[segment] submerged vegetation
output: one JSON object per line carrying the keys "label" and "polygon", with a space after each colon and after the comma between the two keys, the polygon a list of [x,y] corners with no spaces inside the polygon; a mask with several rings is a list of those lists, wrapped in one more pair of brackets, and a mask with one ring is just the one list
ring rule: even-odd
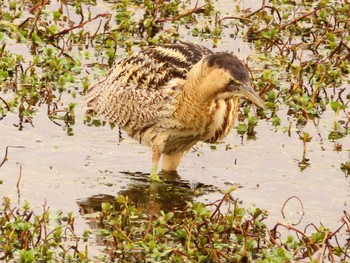
{"label": "submerged vegetation", "polygon": [[[301,170],[309,168],[306,146],[314,140],[305,127],[309,125],[319,126],[324,112],[330,112],[334,119],[326,125],[329,141],[334,142],[334,152],[345,150],[339,140],[350,135],[350,77],[350,5],[348,1],[322,0],[313,1],[265,0],[256,9],[242,8],[239,1],[225,1],[225,11],[220,10],[218,2],[209,0],[194,2],[189,1],[91,0],[66,1],[60,0],[1,0],[0,5],[0,121],[10,115],[19,115],[15,125],[19,130],[36,125],[36,113],[44,110],[50,120],[64,129],[69,136],[74,135],[75,115],[76,103],[83,103],[85,91],[98,76],[105,74],[115,61],[145,46],[182,40],[200,42],[216,50],[224,43],[232,43],[238,39],[248,42],[252,50],[246,62],[251,72],[254,86],[266,103],[267,110],[258,109],[255,115],[248,104],[241,108],[237,132],[248,139],[256,138],[256,127],[262,119],[267,122],[279,132],[296,133],[303,145],[303,156],[298,164]],[[310,224],[304,231],[280,222],[272,227],[267,224],[268,213],[258,208],[244,209],[228,192],[222,199],[210,204],[188,202],[185,211],[163,211],[151,214],[129,201],[127,196],[118,196],[116,204],[102,203],[102,211],[96,215],[100,230],[93,234],[104,240],[105,254],[98,259],[102,262],[201,262],[325,262],[350,262],[350,214],[345,211],[336,230],[332,231],[325,226]],[[13,207],[6,196],[0,208],[0,260],[7,262],[89,262],[88,230],[79,237],[74,233],[74,215],[52,217],[45,206],[42,214],[35,216],[26,202],[21,208]],[[85,115],[86,125],[105,125],[97,117]],[[348,178],[350,173],[350,161],[341,164],[339,168]]]}
{"label": "submerged vegetation", "polygon": [[[96,219],[99,223],[99,229],[93,233],[105,242],[105,253],[95,258],[101,262],[261,262],[323,262],[327,261],[336,262],[346,262],[350,261],[349,246],[344,240],[349,241],[350,225],[350,215],[345,211],[335,232],[322,225],[318,226],[310,224],[302,231],[293,226],[283,223],[277,223],[273,228],[269,228],[265,222],[269,212],[256,208],[244,209],[238,200],[233,198],[230,191],[222,199],[209,204],[188,202],[184,211],[177,211],[154,213],[149,213],[129,201],[127,197],[120,195],[116,200],[115,205],[108,203],[102,203],[102,211],[96,215]],[[42,214],[36,216],[31,210],[26,202],[22,208],[11,207],[10,199],[4,197],[0,212],[0,260],[7,262],[74,262],[91,262],[89,255],[89,231],[85,231],[82,236],[77,236],[74,231],[74,218],[71,213],[64,217],[60,211],[56,216],[51,216],[45,205]]]}

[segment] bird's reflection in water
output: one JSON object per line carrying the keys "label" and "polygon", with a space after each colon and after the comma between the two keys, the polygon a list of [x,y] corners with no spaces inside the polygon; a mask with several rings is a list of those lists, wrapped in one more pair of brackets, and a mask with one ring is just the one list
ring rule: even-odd
{"label": "bird's reflection in water", "polygon": [[[162,173],[161,177],[164,183],[149,182],[149,174],[145,174],[138,172],[123,172],[132,182],[124,189],[119,192],[118,195],[128,196],[129,203],[138,207],[142,207],[144,212],[147,214],[157,216],[161,211],[168,212],[183,211],[186,205],[186,202],[192,202],[195,198],[210,192],[219,191],[214,186],[182,180],[177,173]],[[114,196],[106,194],[99,194],[83,199],[77,200],[81,215],[85,215],[86,222],[89,226],[90,229],[98,229],[102,227],[100,222],[96,216],[89,217],[88,214],[92,214],[101,211],[101,203],[110,203],[114,205],[115,209],[120,211],[120,205],[116,200],[117,196]],[[96,234],[95,245],[105,246],[105,242],[104,237]]]}
{"label": "bird's reflection in water", "polygon": [[[151,213],[157,215],[161,211],[167,212],[174,211],[182,211],[185,207],[187,202],[192,202],[197,197],[217,190],[214,186],[182,180],[181,179],[177,172],[162,172],[161,177],[164,183],[160,183],[148,182],[149,174],[146,174],[138,172],[122,172],[123,174],[127,174],[132,181],[127,187],[119,192],[119,195],[128,196],[129,202],[137,207],[142,207],[146,213]],[[80,209],[81,214],[90,214],[96,212],[101,211],[101,203],[107,202],[115,205],[117,210],[119,206],[116,200],[117,196],[113,196],[106,194],[101,194],[78,200],[78,204]]]}

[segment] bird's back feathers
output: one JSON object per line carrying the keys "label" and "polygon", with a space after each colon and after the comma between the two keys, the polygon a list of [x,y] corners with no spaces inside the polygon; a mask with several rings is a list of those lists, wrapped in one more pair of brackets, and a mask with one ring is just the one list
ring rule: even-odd
{"label": "bird's back feathers", "polygon": [[88,89],[87,100],[88,106],[92,107],[96,112],[106,117],[108,121],[112,122],[125,129],[132,137],[136,131],[151,125],[159,119],[171,113],[172,100],[176,99],[176,79],[185,79],[188,72],[192,67],[196,63],[208,54],[212,54],[212,51],[202,46],[181,42],[180,43],[157,46],[147,48],[137,54],[122,60],[110,70],[106,77]]}

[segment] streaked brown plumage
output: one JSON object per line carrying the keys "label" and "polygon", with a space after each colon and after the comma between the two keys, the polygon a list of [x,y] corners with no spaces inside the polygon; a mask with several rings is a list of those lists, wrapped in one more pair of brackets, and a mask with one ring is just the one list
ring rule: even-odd
{"label": "streaked brown plumage", "polygon": [[184,154],[188,150],[199,141],[213,143],[225,137],[232,130],[238,107],[239,98],[244,97],[252,101],[260,107],[264,107],[264,103],[250,86],[250,79],[248,71],[244,65],[237,57],[227,53],[214,53],[203,46],[181,42],[181,43],[150,47],[128,58],[122,60],[111,69],[106,77],[91,87],[88,91],[87,98],[88,106],[93,108],[96,112],[102,115],[109,121],[117,125],[142,144],[150,146],[152,150],[152,164],[151,179],[157,179],[157,165],[163,154],[163,170],[175,170]]}

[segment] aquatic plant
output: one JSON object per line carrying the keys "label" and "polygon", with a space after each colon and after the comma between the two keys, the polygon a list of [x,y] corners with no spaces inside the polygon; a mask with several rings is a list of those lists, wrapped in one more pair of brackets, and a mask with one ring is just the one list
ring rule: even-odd
{"label": "aquatic plant", "polygon": [[[74,109],[66,94],[70,94],[73,98],[81,96],[96,76],[104,73],[118,58],[148,45],[171,42],[177,40],[183,40],[181,36],[185,34],[202,41],[210,41],[214,46],[238,37],[250,43],[254,50],[247,60],[252,73],[254,85],[267,102],[268,112],[258,111],[258,117],[266,120],[282,130],[288,129],[289,124],[284,123],[285,116],[281,116],[280,110],[286,106],[298,129],[303,129],[310,119],[315,124],[327,108],[338,104],[339,109],[336,113],[335,129],[330,128],[329,140],[338,139],[348,135],[350,119],[347,109],[350,95],[344,86],[349,80],[349,23],[348,19],[349,7],[346,1],[321,0],[312,2],[279,0],[263,1],[260,8],[253,11],[241,9],[239,3],[233,5],[230,14],[218,11],[214,2],[208,0],[201,4],[191,5],[185,1],[123,1],[115,3],[111,1],[102,1],[111,11],[101,10],[95,1],[59,1],[55,4],[45,1],[16,1],[6,0],[1,4],[0,21],[1,26],[0,39],[0,119],[12,112],[18,114],[18,126],[20,130],[27,124],[34,125],[35,115],[41,105],[47,105],[47,112],[50,119],[64,128],[71,136],[75,118]],[[248,138],[254,138],[252,120],[257,117],[250,115],[250,125],[246,119],[249,114],[242,112],[242,118],[238,128],[240,134],[245,134],[246,129]],[[87,125],[102,124],[95,117],[87,115],[86,120]]]}
{"label": "aquatic plant", "polygon": [[[24,202],[23,207],[13,207],[9,198],[3,197],[0,209],[0,260],[3,262],[18,262],[22,263],[41,262],[85,262],[88,258],[87,242],[89,235],[89,231],[85,231],[82,236],[77,237],[74,231],[74,218],[71,212],[64,216],[59,210],[55,216],[51,215],[45,203],[42,213],[36,214],[31,210],[28,202]],[[80,242],[83,248],[80,251],[79,244]]]}
{"label": "aquatic plant", "polygon": [[345,211],[338,229],[333,232],[322,225],[318,226],[311,224],[304,230],[300,230],[290,224],[278,223],[270,229],[265,222],[268,217],[268,212],[255,207],[245,209],[240,205],[240,201],[232,197],[232,193],[228,192],[223,198],[209,204],[189,202],[183,211],[166,212],[162,211],[158,214],[147,213],[130,202],[127,196],[119,196],[116,200],[119,205],[117,210],[111,203],[103,203],[100,218],[101,226],[100,233],[107,241],[106,251],[112,261],[125,262],[259,262],[298,262],[306,259],[312,262],[344,262],[350,258],[348,251],[349,243],[339,241],[338,237],[344,240],[349,239],[350,215]]}
{"label": "aquatic plant", "polygon": [[[50,120],[60,126],[69,135],[73,135],[76,118],[75,109],[79,103],[83,103],[85,91],[96,78],[104,74],[115,61],[147,45],[171,42],[177,40],[200,41],[215,48],[230,42],[230,51],[240,54],[234,44],[236,38],[248,42],[252,50],[246,61],[251,71],[254,86],[266,103],[267,110],[254,112],[249,104],[243,104],[239,116],[237,131],[241,136],[251,139],[258,138],[257,126],[266,121],[274,130],[299,137],[303,149],[297,164],[303,170],[310,166],[307,148],[317,138],[305,129],[310,125],[318,129],[326,110],[332,114],[331,120],[320,128],[327,130],[328,140],[334,142],[335,154],[344,150],[340,139],[349,137],[350,130],[349,93],[350,52],[349,41],[350,37],[349,4],[347,0],[319,0],[315,1],[281,0],[262,1],[261,7],[255,10],[241,8],[239,2],[232,2],[228,13],[218,11],[217,2],[207,0],[200,4],[191,4],[187,1],[142,1],[138,0],[118,1],[99,1],[105,7],[100,8],[95,0],[62,1],[4,0],[0,2],[0,121],[9,116],[18,116],[16,125],[18,129],[36,127],[36,112],[44,110]],[[152,262],[170,261],[211,262],[286,262],[301,261],[320,262],[324,261],[349,262],[349,213],[344,211],[337,230],[331,232],[326,226],[310,224],[304,231],[283,223],[268,227],[268,213],[258,208],[244,209],[238,200],[227,194],[222,199],[210,204],[189,202],[184,211],[164,211],[154,215],[142,209],[123,196],[117,198],[118,207],[104,202],[99,218],[100,230],[89,238],[100,237],[106,242],[106,253],[98,258],[103,262],[117,261],[126,262],[142,260]],[[5,197],[0,208],[0,260],[11,262],[57,261],[78,262],[89,262],[88,231],[79,236],[74,232],[74,218],[73,214],[52,216],[45,205],[41,214],[35,214],[27,203],[17,208]],[[336,166],[349,179],[350,164],[347,160]],[[94,116],[86,115],[86,125],[107,125]],[[0,165],[6,161],[6,154]]]}
{"label": "aquatic plant", "polygon": [[206,204],[199,202],[188,202],[186,208],[182,211],[151,213],[132,203],[127,196],[118,196],[115,203],[102,203],[102,211],[90,217],[99,221],[99,228],[93,233],[86,231],[80,236],[76,234],[74,227],[74,217],[71,212],[64,216],[59,210],[56,216],[52,216],[45,203],[42,214],[35,214],[31,209],[26,201],[22,207],[12,207],[9,197],[4,199],[0,209],[0,260],[7,262],[68,262],[91,262],[95,260],[89,256],[89,239],[98,237],[105,245],[104,254],[95,257],[101,262],[262,262],[296,262],[308,260],[312,262],[347,262],[350,258],[349,252],[350,216],[345,210],[337,229],[333,231],[322,225],[318,226],[311,224],[301,231],[294,226],[284,223],[278,223],[269,228],[265,222],[268,218],[268,212],[255,207],[246,209],[241,206],[241,202],[233,197],[231,190],[219,200]]}

